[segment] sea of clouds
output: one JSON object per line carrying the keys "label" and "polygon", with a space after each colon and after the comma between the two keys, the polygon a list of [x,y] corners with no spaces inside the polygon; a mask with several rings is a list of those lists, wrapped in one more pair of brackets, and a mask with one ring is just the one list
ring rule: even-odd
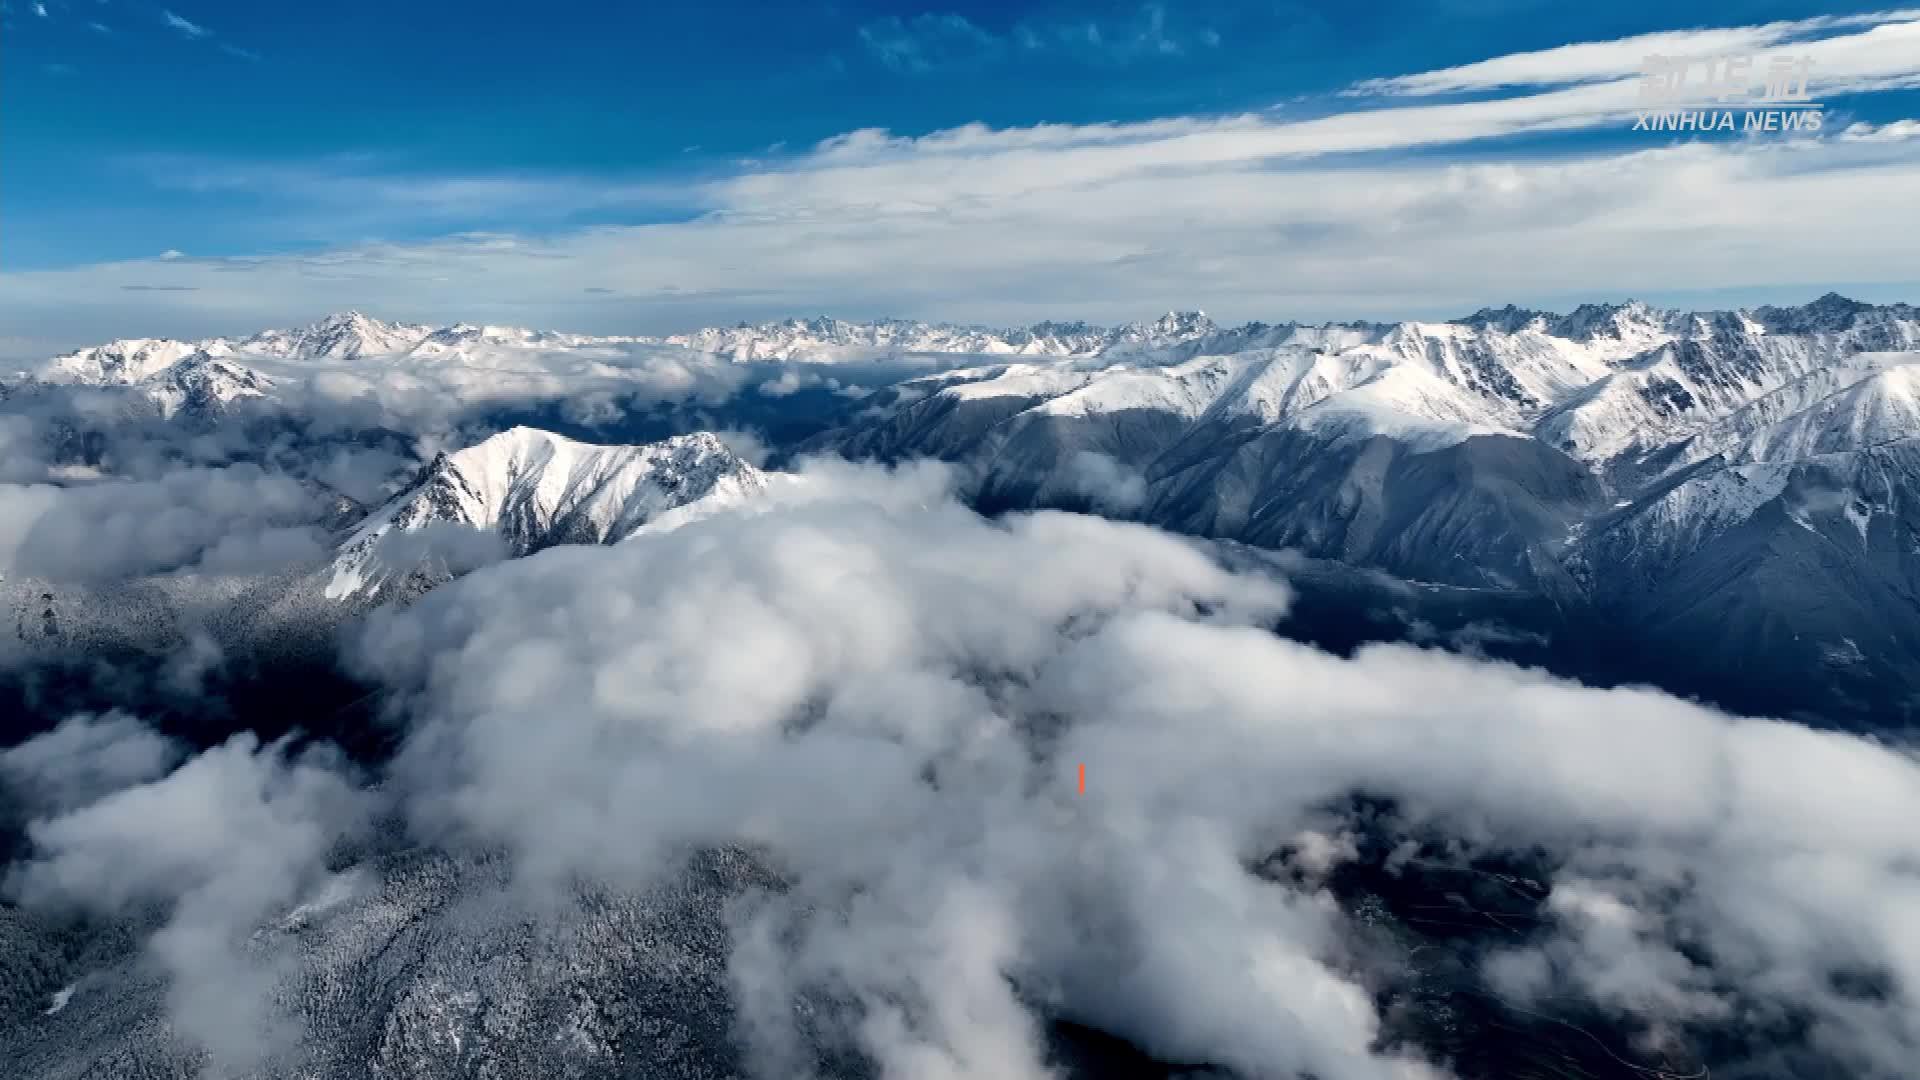
{"label": "sea of clouds", "polygon": [[[1476,957],[1487,985],[1521,1009],[1577,998],[1643,1033],[1793,1028],[1805,1050],[1857,1076],[1902,1076],[1920,1053],[1920,770],[1906,749],[1776,721],[1729,716],[1649,689],[1596,689],[1500,663],[1405,645],[1371,645],[1345,658],[1279,637],[1291,591],[1274,573],[1226,569],[1202,544],[1142,526],[1053,512],[984,519],[960,504],[948,469],[812,463],[765,501],[599,547],[566,547],[485,567],[358,627],[348,653],[405,734],[399,753],[369,773],[322,746],[239,735],[198,755],[122,713],[80,717],[0,754],[0,771],[30,809],[29,849],[5,877],[12,899],[41,909],[163,913],[146,949],[168,975],[175,1028],[234,1070],[286,1049],[299,1022],[269,991],[285,968],[246,943],[255,929],[324,890],[356,887],[328,855],[394,817],[414,843],[502,852],[527,905],[581,880],[640,891],[672,880],[701,849],[746,849],[775,869],[786,888],[735,898],[729,968],[738,1041],[758,1076],[809,1076],[826,1041],[892,1078],[1031,1080],[1052,1075],[1044,1019],[1060,1016],[1118,1034],[1164,1060],[1213,1062],[1247,1075],[1359,1080],[1448,1076],[1446,1064],[1384,1033],[1375,991],[1400,958],[1364,948],[1325,879],[1360,848],[1344,799],[1390,799],[1399,828],[1455,837],[1465,851],[1527,853],[1551,870],[1546,930]],[[827,1032],[796,1022],[801,999],[836,1001]],[[1281,850],[1295,852],[1291,874],[1259,869]]]}

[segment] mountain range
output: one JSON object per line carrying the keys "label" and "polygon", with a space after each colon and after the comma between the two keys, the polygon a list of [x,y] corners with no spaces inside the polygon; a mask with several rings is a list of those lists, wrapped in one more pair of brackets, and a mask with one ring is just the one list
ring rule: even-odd
{"label": "mountain range", "polygon": [[[393,481],[387,500],[347,510],[337,521],[324,593],[337,600],[411,580],[420,588],[451,573],[443,553],[407,549],[404,566],[388,565],[392,535],[448,526],[500,537],[509,557],[565,542],[615,542],[661,511],[702,498],[750,499],[767,479],[709,432],[740,427],[763,433],[776,465],[811,452],[893,462],[931,456],[961,465],[975,504],[988,512],[1045,507],[1084,510],[1390,576],[1425,590],[1467,590],[1539,612],[1527,633],[1596,641],[1616,677],[1653,679],[1852,725],[1909,725],[1920,678],[1920,309],[1827,295],[1803,306],[1681,313],[1636,302],[1583,306],[1565,315],[1503,306],[1445,322],[1217,325],[1198,312],[1113,328],[1056,322],[1009,330],[896,321],[795,320],[661,337],[598,337],[464,324],[432,329],[345,312],[303,328],[200,341],[122,340],[59,356],[0,385],[14,399],[78,388],[116,395],[123,411],[202,428],[328,400],[458,404],[459,431],[474,442]],[[365,423],[401,430],[420,414],[386,409]],[[807,421],[787,428],[759,422],[784,411]],[[671,418],[657,413],[662,393],[679,394]]]}

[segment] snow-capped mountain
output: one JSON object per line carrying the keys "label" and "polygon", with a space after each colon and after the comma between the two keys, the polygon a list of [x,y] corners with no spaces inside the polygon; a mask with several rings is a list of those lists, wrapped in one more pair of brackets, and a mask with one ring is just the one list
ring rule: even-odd
{"label": "snow-capped mountain", "polygon": [[[339,403],[355,411],[361,423],[380,413],[386,426],[406,430],[450,426],[457,414],[492,425],[502,411],[520,410],[512,419],[543,424],[587,418],[594,437],[613,442],[651,439],[689,426],[682,422],[621,424],[625,412],[733,404],[743,413],[719,424],[788,430],[794,402],[774,404],[800,391],[846,405],[871,383],[892,381],[904,370],[931,371],[1001,355],[1100,364],[1122,356],[1186,355],[1220,331],[1200,313],[1170,314],[1154,322],[1107,328],[1051,322],[1013,331],[892,320],[859,324],[824,318],[705,330],[667,337],[603,336],[464,323],[440,327],[388,322],[352,311],[326,317],[308,326],[196,341],[128,339],[66,353],[0,382],[0,397],[41,389],[104,388],[120,395],[122,413],[212,423],[236,407],[302,412]],[[816,416],[799,425],[811,434],[825,423]]]}
{"label": "snow-capped mountain", "polygon": [[[1115,350],[1067,362],[1020,358],[914,378],[877,393],[854,422],[814,442],[852,456],[897,459],[926,453],[971,464],[989,507],[1069,506],[1379,569],[1413,580],[1544,595],[1562,610],[1594,611],[1652,655],[1735,669],[1761,655],[1805,689],[1810,672],[1863,697],[1891,685],[1920,684],[1920,382],[1920,313],[1905,305],[1869,306],[1829,295],[1801,308],[1699,313],[1663,312],[1638,303],[1587,306],[1565,316],[1511,308],[1484,310],[1457,322],[1239,328],[1145,354]],[[1762,710],[1793,695],[1751,679]]]}
{"label": "snow-capped mountain", "polygon": [[664,513],[699,501],[736,502],[750,497],[766,487],[766,475],[734,454],[716,435],[699,432],[641,446],[602,446],[583,443],[531,428],[515,427],[457,452],[439,455],[419,473],[414,482],[361,522],[340,547],[325,593],[331,599],[372,592],[414,574],[445,575],[460,556],[432,543],[401,543],[403,536],[446,526],[499,540],[502,554],[521,555],[560,543],[612,543]]}
{"label": "snow-capped mountain", "polygon": [[304,327],[261,331],[248,337],[179,341],[168,339],[127,339],[77,350],[50,360],[28,373],[50,382],[113,385],[134,384],[197,352],[242,363],[282,361],[395,360],[412,357],[443,358],[469,349],[556,350],[657,346],[734,361],[784,361],[826,363],[898,354],[1059,357],[1089,357],[1117,350],[1157,350],[1199,340],[1222,332],[1201,312],[1175,312],[1152,322],[1105,328],[1082,323],[1043,323],[1015,330],[895,320],[856,323],[825,317],[700,330],[667,336],[601,336],[468,323],[439,327],[385,321],[354,311],[332,314]]}
{"label": "snow-capped mountain", "polygon": [[170,417],[184,413],[213,414],[227,404],[242,398],[262,398],[272,393],[275,383],[271,377],[201,349],[133,385],[158,407],[162,415]]}
{"label": "snow-capped mountain", "polygon": [[54,382],[69,382],[100,386],[133,384],[163,372],[172,365],[214,343],[193,343],[168,339],[137,338],[120,340],[78,350],[49,360],[34,374],[43,379]]}
{"label": "snow-capped mountain", "polygon": [[241,362],[248,358],[346,359],[406,352],[429,335],[430,327],[384,322],[354,311],[326,316],[312,325],[295,329],[264,331],[243,339],[214,338],[191,342],[168,339],[126,339],[77,350],[51,359],[31,374],[50,382],[107,386],[136,384],[162,374],[175,365],[195,357]]}
{"label": "snow-capped mountain", "polygon": [[353,310],[328,316],[309,326],[291,330],[264,331],[235,344],[237,351],[281,357],[296,357],[312,359],[343,359],[403,352],[420,343],[433,329],[427,326],[385,322]]}

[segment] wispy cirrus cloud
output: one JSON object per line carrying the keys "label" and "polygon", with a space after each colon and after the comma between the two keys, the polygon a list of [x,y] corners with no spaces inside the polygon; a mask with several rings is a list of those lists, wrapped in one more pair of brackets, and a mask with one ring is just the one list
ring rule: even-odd
{"label": "wispy cirrus cloud", "polygon": [[143,177],[157,189],[213,197],[239,197],[273,207],[290,233],[334,236],[342,228],[361,233],[379,233],[402,221],[452,228],[469,228],[473,222],[506,219],[533,225],[561,223],[585,214],[685,217],[712,207],[687,186],[649,180],[527,173],[468,175],[422,175],[407,171],[407,162],[393,155],[343,153],[312,160],[293,162],[165,153],[124,155],[115,164]]}
{"label": "wispy cirrus cloud", "polygon": [[1362,81],[1345,92],[1351,96],[1378,95],[1416,96],[1575,84],[1633,76],[1649,55],[1700,57],[1764,53],[1789,44],[1794,55],[1813,59],[1815,78],[1836,86],[1843,80],[1909,72],[1920,45],[1920,8],[1845,16],[1827,16],[1741,27],[1711,28],[1643,34],[1609,41],[1580,43],[1509,55],[1443,69]]}
{"label": "wispy cirrus cloud", "polygon": [[1020,57],[1052,61],[1064,59],[1091,64],[1122,64],[1148,58],[1181,56],[1219,46],[1220,32],[1201,22],[1174,14],[1161,3],[1146,3],[1118,17],[1058,15],[1020,20],[1003,33],[990,30],[958,13],[926,13],[907,18],[891,15],[864,24],[857,30],[863,46],[880,64],[898,72],[914,74],[971,69]]}
{"label": "wispy cirrus cloud", "polygon": [[1184,56],[1217,48],[1222,40],[1219,31],[1204,22],[1184,15],[1186,8],[1171,8],[1160,3],[1146,3],[1118,18],[1058,18],[1025,21],[1016,26],[1013,36],[1023,50],[1046,56],[1062,56],[1096,64],[1123,64],[1144,59]]}
{"label": "wispy cirrus cloud", "polygon": [[179,15],[170,10],[163,10],[162,14],[165,24],[190,38],[199,39],[212,35],[210,30]]}
{"label": "wispy cirrus cloud", "polygon": [[211,28],[188,19],[171,10],[162,10],[163,22],[187,39],[206,42],[226,55],[250,62],[258,62],[263,58],[257,52],[221,39]]}
{"label": "wispy cirrus cloud", "polygon": [[923,73],[941,69],[975,66],[1000,58],[1007,51],[1004,39],[981,28],[962,15],[950,13],[925,13],[905,19],[892,14],[861,26],[858,31],[862,43],[869,53],[884,66],[902,73]]}

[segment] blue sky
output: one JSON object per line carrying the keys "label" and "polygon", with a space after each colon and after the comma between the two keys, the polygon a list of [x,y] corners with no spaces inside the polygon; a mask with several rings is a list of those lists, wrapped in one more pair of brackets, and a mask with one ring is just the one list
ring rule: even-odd
{"label": "blue sky", "polygon": [[[1883,251],[1821,270],[1820,235],[1843,252],[1859,241],[1846,225],[1785,242],[1775,273],[1757,276],[1738,219],[1684,222],[1690,205],[1766,179],[1750,206],[1754,231],[1778,221],[1793,186],[1827,199],[1847,174],[1879,194],[1909,175],[1920,23],[1878,7],[1762,2],[1574,5],[1516,0],[1401,3],[732,4],[341,2],[325,4],[7,0],[0,30],[0,286],[16,350],[92,332],[223,332],[351,304],[401,317],[497,319],[600,331],[681,329],[693,323],[827,311],[996,321],[1046,315],[1113,319],[1184,305],[1262,319],[1442,314],[1465,300],[1555,302],[1603,294],[1772,300],[1824,284],[1891,295],[1914,284]],[[1697,45],[1826,43],[1830,147],[1787,158],[1753,139],[1653,138],[1589,118],[1468,121],[1458,133],[1436,134],[1429,106],[1542,97],[1575,87],[1547,57],[1513,80],[1469,78],[1446,92],[1354,89],[1379,80],[1675,30]],[[1435,265],[1426,289],[1398,240],[1460,257],[1531,259],[1504,230],[1440,236],[1420,214],[1418,187],[1501,203],[1500,168],[1520,169],[1519,187],[1563,186],[1512,212],[1552,214],[1551,199],[1591,199],[1551,163],[1640,162],[1666,150],[1699,192],[1669,201],[1672,232],[1713,248],[1721,261],[1672,274],[1613,272],[1469,276]],[[1358,205],[1315,214],[1327,183],[1375,191],[1395,229],[1372,228]],[[1628,42],[1581,81],[1626,77],[1645,47]],[[1301,263],[1344,258],[1339,287],[1314,288]],[[1165,217],[1183,206],[1195,225],[1185,237]],[[1365,291],[1369,258],[1381,263],[1383,289]],[[1049,249],[1025,250],[1044,214]]]}

